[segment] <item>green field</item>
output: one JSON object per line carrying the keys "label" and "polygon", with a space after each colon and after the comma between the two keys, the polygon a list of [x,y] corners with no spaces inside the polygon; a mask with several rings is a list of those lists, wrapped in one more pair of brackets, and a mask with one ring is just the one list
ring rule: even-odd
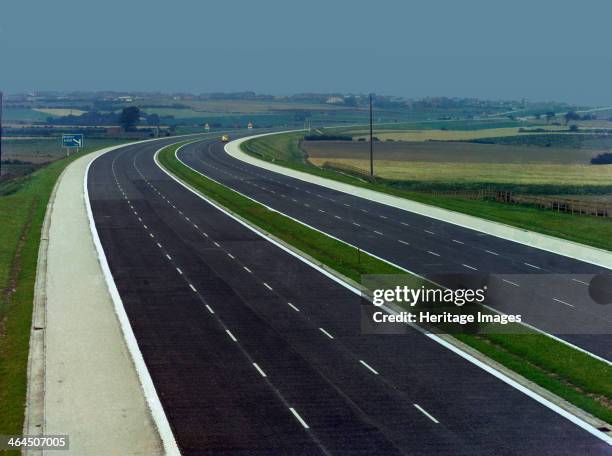
{"label": "green field", "polygon": [[[34,170],[39,165],[57,160],[66,156],[66,150],[61,147],[61,138],[57,137],[35,137],[19,138],[10,137],[2,139],[3,157],[3,161],[7,161],[17,160],[24,163],[13,164],[9,163],[3,163],[2,175],[9,173],[15,175],[21,175],[26,174]],[[85,138],[85,152],[95,150],[125,142],[111,139],[97,138]]]}
{"label": "green field", "polygon": [[[476,335],[464,334],[456,336],[459,340],[480,351],[496,361],[581,408],[607,422],[612,422],[612,367],[541,334],[526,334],[516,335],[486,334]],[[406,277],[405,272],[339,241],[294,221],[287,217],[237,193],[232,190],[201,175],[182,164],[175,156],[175,151],[181,144],[165,147],[159,155],[160,163],[176,176],[208,197],[213,199],[227,209],[295,247],[352,280],[359,282],[363,274],[398,274]],[[423,283],[422,279],[413,276],[413,287]]]}
{"label": "green field", "polygon": [[33,109],[27,108],[4,108],[3,113],[3,122],[7,123],[16,122],[45,122],[48,117],[54,117],[47,113],[37,111]]}

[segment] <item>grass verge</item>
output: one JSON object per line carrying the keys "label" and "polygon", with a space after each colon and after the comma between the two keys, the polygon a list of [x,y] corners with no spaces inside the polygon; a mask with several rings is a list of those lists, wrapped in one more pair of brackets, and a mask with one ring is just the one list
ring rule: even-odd
{"label": "grass verge", "polygon": [[[541,334],[502,335],[488,334],[475,335],[463,333],[456,338],[535,383],[608,423],[612,422],[612,367],[589,356]],[[406,272],[364,253],[352,247],[296,222],[253,201],[224,186],[201,175],[181,163],[175,156],[176,149],[185,143],[165,147],[158,156],[160,163],[178,178],[233,212],[356,282],[360,282],[363,274],[400,274],[405,276]],[[414,287],[424,283],[421,279],[414,277]]]}
{"label": "grass verge", "polygon": [[299,147],[299,141],[304,136],[302,132],[266,136],[245,141],[242,145],[244,151],[258,158],[273,162],[276,164],[322,177],[431,205],[536,232],[569,240],[607,250],[612,250],[612,218],[581,216],[556,212],[523,205],[513,205],[492,201],[463,200],[459,198],[431,195],[396,187],[393,183],[377,182],[368,182],[358,177],[328,169],[322,169],[308,163],[304,154]]}
{"label": "grass verge", "polygon": [[42,226],[46,211],[47,204],[56,181],[65,167],[74,160],[94,150],[90,148],[68,158],[56,161],[27,176],[18,178],[18,182],[14,183],[10,181],[0,184],[0,213],[2,217],[0,234],[0,434],[9,435],[22,434],[26,394],[27,366],[31,320],[38,253]]}

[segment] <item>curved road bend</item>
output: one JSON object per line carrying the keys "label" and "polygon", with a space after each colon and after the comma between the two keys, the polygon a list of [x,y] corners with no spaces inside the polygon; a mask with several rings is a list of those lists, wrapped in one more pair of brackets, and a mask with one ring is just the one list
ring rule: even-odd
{"label": "curved road bend", "polygon": [[610,445],[411,328],[402,336],[365,336],[360,333],[359,297],[296,258],[262,238],[178,184],[157,167],[152,156],[161,143],[128,146],[103,155],[92,163],[87,181],[95,222],[113,275],[144,358],[183,454],[464,454],[468,455],[513,454],[610,454]]}
{"label": "curved road bend", "polygon": [[588,283],[594,274],[609,270],[559,255],[495,237],[279,174],[243,162],[225,153],[223,142],[199,142],[188,145],[179,151],[179,158],[188,165],[210,177],[281,212],[405,268],[449,286],[467,276],[476,276],[488,282],[488,304],[502,312],[522,314],[526,322],[608,360],[612,360],[612,305],[600,305],[590,299]]}

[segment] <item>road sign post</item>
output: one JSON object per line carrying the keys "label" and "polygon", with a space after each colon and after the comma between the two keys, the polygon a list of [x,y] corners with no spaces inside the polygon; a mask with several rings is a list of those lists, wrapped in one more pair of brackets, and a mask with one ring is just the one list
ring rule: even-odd
{"label": "road sign post", "polygon": [[62,134],[62,147],[66,148],[67,156],[69,156],[71,149],[76,149],[77,154],[79,149],[80,148],[84,147],[84,134]]}

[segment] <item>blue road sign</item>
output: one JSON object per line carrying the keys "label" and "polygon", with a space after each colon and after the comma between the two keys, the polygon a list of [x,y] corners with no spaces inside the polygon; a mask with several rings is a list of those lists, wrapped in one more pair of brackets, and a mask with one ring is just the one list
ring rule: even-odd
{"label": "blue road sign", "polygon": [[82,148],[84,145],[84,134],[62,134],[62,143],[63,147],[70,148]]}

